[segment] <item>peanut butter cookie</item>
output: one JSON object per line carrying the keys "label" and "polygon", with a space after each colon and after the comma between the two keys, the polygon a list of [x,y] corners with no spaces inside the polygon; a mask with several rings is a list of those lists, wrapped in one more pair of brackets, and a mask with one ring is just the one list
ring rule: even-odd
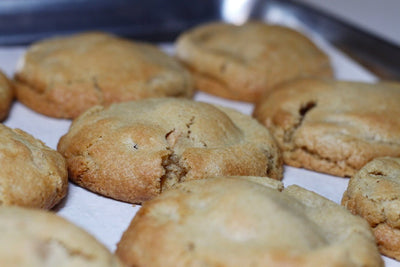
{"label": "peanut butter cookie", "polygon": [[11,82],[0,70],[0,121],[2,121],[7,117],[13,98],[13,89],[11,83]]}
{"label": "peanut butter cookie", "polygon": [[400,83],[383,82],[374,84],[358,82],[351,82],[315,79],[303,79],[285,84],[272,93],[266,95],[255,107],[254,116],[271,131],[276,138],[283,153],[284,162],[289,165],[305,168],[338,176],[351,177],[365,164],[376,157],[389,156],[400,156]]}
{"label": "peanut butter cookie", "polygon": [[0,192],[0,206],[8,206],[13,205],[36,208],[50,209],[62,199],[67,194],[68,182],[68,177],[66,161],[60,153],[48,147],[42,142],[24,131],[17,129],[12,129],[2,124],[0,124]]}
{"label": "peanut butter cookie", "polygon": [[282,161],[278,147],[267,129],[249,116],[228,108],[217,107],[210,104],[185,99],[167,98],[154,98],[136,101],[114,104],[107,108],[97,107],[90,109],[73,121],[68,133],[59,140],[58,149],[67,159],[70,177],[74,182],[95,192],[120,200],[137,203],[150,199],[175,184],[186,180],[201,179],[211,176],[242,175],[265,176],[277,179],[282,179]]}
{"label": "peanut butter cookie", "polygon": [[136,42],[99,32],[90,32],[64,37],[47,39],[34,44],[29,48],[24,57],[15,76],[16,84],[16,95],[19,101],[36,111],[52,117],[74,118],[90,107],[96,105],[107,105],[111,103],[154,97],[172,96],[181,97],[190,97],[193,93],[192,83],[190,75],[176,60],[161,51],[154,45]]}
{"label": "peanut butter cookie", "polygon": [[343,196],[342,205],[346,206],[350,211],[363,217],[368,221],[376,237],[378,246],[382,254],[400,260],[400,158],[384,157],[375,159],[364,166],[355,176],[350,179],[348,187]]}
{"label": "peanut butter cookie", "polygon": [[315,267],[326,266],[384,266],[375,243],[374,237],[368,225],[362,218],[353,215],[341,206],[305,189],[295,186],[290,186],[281,192],[282,188],[276,185],[266,186],[248,180],[235,178],[218,178],[183,182],[153,199],[144,203],[121,238],[116,253],[127,266],[164,266],[208,266],[213,267],[272,266]]}
{"label": "peanut butter cookie", "polygon": [[308,76],[331,77],[332,73],[329,58],[306,37],[298,32],[286,27],[266,24],[262,22],[249,22],[239,26],[223,23],[212,23],[199,26],[182,34],[176,42],[176,55],[191,71],[194,77],[196,89],[222,97],[241,101],[256,102],[263,93],[271,90],[280,83],[300,77]]}
{"label": "peanut butter cookie", "polygon": [[19,207],[0,207],[0,228],[2,232],[0,236],[0,261],[2,266],[9,267],[42,267],[46,266],[85,267],[120,267],[124,266],[120,261],[92,236],[82,229],[62,218],[48,211],[28,209]]}

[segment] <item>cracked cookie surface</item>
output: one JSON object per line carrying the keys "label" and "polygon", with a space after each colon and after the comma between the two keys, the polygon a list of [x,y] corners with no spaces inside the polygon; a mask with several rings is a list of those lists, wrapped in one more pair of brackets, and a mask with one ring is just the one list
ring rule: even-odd
{"label": "cracked cookie surface", "polygon": [[367,220],[372,228],[376,238],[379,249],[385,255],[400,260],[400,158],[388,157],[383,157],[375,159],[367,164],[357,173],[350,179],[348,187],[343,195],[342,204],[352,212],[361,216]]}
{"label": "cracked cookie surface", "polygon": [[234,175],[245,175],[266,176],[277,179],[282,178],[282,161],[278,146],[268,130],[251,117],[230,109],[190,100],[170,98],[158,98],[114,104],[107,108],[93,107],[73,121],[68,133],[61,138],[57,149],[66,157],[69,169],[70,179],[80,185],[98,193],[120,200],[137,203],[150,199],[175,184],[186,180],[201,179],[211,176]]}
{"label": "cracked cookie surface", "polygon": [[264,92],[269,91],[278,84],[295,78],[307,76],[326,77],[332,77],[332,71],[328,57],[304,35],[289,28],[252,21],[239,26],[225,23],[212,23],[199,26],[183,33],[176,42],[176,53],[178,58],[189,68],[193,75],[196,89],[222,97],[241,101],[256,102]]}
{"label": "cracked cookie surface", "polygon": [[284,189],[275,183],[268,186],[255,183],[247,177],[235,178],[218,177],[213,179],[190,181],[181,183],[157,197],[144,203],[123,235],[117,246],[116,254],[129,266],[206,266],[210,267],[259,266],[361,266],[368,267],[383,266],[383,262],[377,249],[373,235],[368,225],[362,218],[353,215],[343,207],[312,192],[296,186],[290,186]]}
{"label": "cracked cookie surface", "polygon": [[0,123],[0,206],[7,206],[14,205],[26,207],[37,208],[50,209],[66,196],[68,185],[68,178],[66,161],[60,153],[48,147],[42,142],[29,134],[19,129],[12,129]]}
{"label": "cracked cookie surface", "polygon": [[7,117],[13,98],[13,90],[11,82],[7,77],[5,74],[0,71],[0,121],[2,121]]}
{"label": "cracked cookie surface", "polygon": [[278,87],[275,91],[268,94],[256,105],[253,115],[263,124],[267,127],[276,138],[283,153],[284,162],[289,165],[297,167],[302,167],[316,171],[344,177],[350,177],[363,166],[373,158],[385,156],[400,156],[400,83],[380,83],[374,84],[316,79],[301,79]]}
{"label": "cracked cookie surface", "polygon": [[161,51],[155,45],[132,41],[107,34],[98,32],[90,32],[64,37],[47,39],[33,44],[22,58],[15,76],[16,84],[16,97],[24,104],[36,111],[52,117],[74,118],[90,107],[96,105],[106,105],[111,103],[153,97],[173,96],[180,97],[191,97],[193,93],[191,76],[176,60]]}
{"label": "cracked cookie surface", "polygon": [[41,210],[28,209],[17,207],[0,207],[0,227],[1,231],[0,240],[0,261],[2,266],[13,267],[37,267],[66,266],[83,267],[87,266],[100,267],[121,267],[124,265],[92,236],[82,229],[53,213]]}

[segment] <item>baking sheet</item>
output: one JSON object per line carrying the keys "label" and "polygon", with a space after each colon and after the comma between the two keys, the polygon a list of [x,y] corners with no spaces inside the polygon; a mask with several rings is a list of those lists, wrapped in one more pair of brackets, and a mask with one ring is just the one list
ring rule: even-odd
{"label": "baking sheet", "polygon": [[[130,204],[103,197],[70,183],[68,196],[53,210],[58,214],[83,228],[93,235],[113,252],[121,236],[140,206]],[[71,122],[70,120],[52,118],[36,113],[15,100],[8,118],[2,123],[13,128],[20,128],[46,143],[49,147],[56,149],[59,138],[67,132]],[[291,167],[285,165],[283,182],[285,186],[296,184],[318,193],[335,202],[340,204],[341,197],[347,186],[348,179],[328,175]],[[288,25],[308,35],[322,49],[330,56],[336,78],[343,80],[351,80],[371,82],[377,80],[374,76],[323,40],[290,21],[283,22],[278,19],[277,23]],[[12,78],[19,59],[25,51],[26,47],[0,47],[0,69]],[[251,114],[254,106],[248,103],[227,100],[199,92],[194,96],[195,100],[218,104],[234,108],[246,114]],[[386,266],[400,266],[400,262],[384,257]],[[160,44],[162,48],[169,53],[173,53],[173,46],[169,44]]]}

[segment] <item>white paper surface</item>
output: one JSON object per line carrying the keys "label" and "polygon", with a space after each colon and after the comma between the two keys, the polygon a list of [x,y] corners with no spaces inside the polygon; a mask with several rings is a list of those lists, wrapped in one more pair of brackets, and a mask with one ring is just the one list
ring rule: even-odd
{"label": "white paper surface", "polygon": [[[140,206],[133,205],[103,197],[76,186],[70,183],[68,195],[54,210],[60,215],[85,229],[111,250],[114,251],[121,236]],[[46,143],[49,147],[56,149],[59,138],[67,132],[70,124],[68,120],[50,118],[35,112],[15,101],[7,120],[2,123],[13,128],[20,128]],[[335,202],[340,204],[341,197],[347,186],[348,179],[318,173],[296,168],[285,166],[283,182],[285,186],[296,184],[318,193]],[[322,40],[309,34],[320,47],[330,56],[335,72],[336,78],[344,80],[373,81],[377,79],[351,60]],[[0,69],[11,78],[13,74],[18,60],[25,51],[25,47],[0,47]],[[196,100],[228,106],[250,115],[254,106],[247,103],[226,100],[199,92],[195,96]],[[386,266],[400,266],[400,262],[384,257]],[[171,51],[171,47],[164,47],[167,51]]]}

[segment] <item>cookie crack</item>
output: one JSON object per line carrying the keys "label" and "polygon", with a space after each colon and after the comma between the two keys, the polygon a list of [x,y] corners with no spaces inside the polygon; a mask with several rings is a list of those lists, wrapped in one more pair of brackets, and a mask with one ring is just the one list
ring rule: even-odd
{"label": "cookie crack", "polygon": [[285,143],[290,143],[293,141],[293,137],[296,131],[300,128],[304,121],[308,113],[317,106],[317,105],[316,101],[310,101],[300,106],[298,113],[299,117],[297,121],[294,125],[284,132],[284,138],[283,138]]}
{"label": "cookie crack", "polygon": [[[191,134],[192,134],[191,128],[195,123],[196,116],[192,116],[189,121],[186,125],[187,129],[186,138],[192,140],[190,141],[195,141],[195,137],[194,139]],[[196,140],[205,148],[209,147],[208,146],[206,142],[202,140]],[[225,128],[224,131],[225,133]]]}
{"label": "cookie crack", "polygon": [[[372,223],[374,224],[370,223],[371,227],[375,228],[379,225],[381,224],[385,224],[396,221],[400,221],[400,214],[397,215],[397,220],[395,220],[388,218],[388,212],[386,211],[385,204],[394,201],[399,200],[399,197],[397,196],[393,196],[389,198],[381,199],[379,199],[369,198],[367,194],[365,197],[371,202],[374,203],[375,206],[380,207],[380,213],[382,216],[382,220],[381,218],[378,222]],[[397,227],[392,227],[395,228],[400,229]]]}
{"label": "cookie crack", "polygon": [[191,137],[191,126],[194,124],[195,118],[196,117],[192,116],[189,121],[187,124],[186,122],[187,132],[186,136],[189,140]]}
{"label": "cookie crack", "polygon": [[[176,184],[181,182],[188,172],[187,168],[182,165],[180,161],[181,156],[174,152],[174,148],[177,142],[175,139],[173,139],[176,129],[173,129],[166,134],[165,137],[166,140],[169,145],[166,149],[170,152],[162,161],[162,166],[164,169],[164,175],[160,179],[160,193],[170,188]],[[193,123],[194,118],[186,125],[189,133],[190,129],[191,123]]]}
{"label": "cookie crack", "polygon": [[267,177],[273,177],[274,175],[274,164],[275,160],[274,159],[274,155],[267,150],[263,148],[261,148],[262,151],[265,156],[266,154],[267,160],[268,158],[267,163],[265,174]]}
{"label": "cookie crack", "polygon": [[[343,158],[339,160],[336,160],[328,157],[324,157],[319,154],[312,151],[307,148],[308,147],[303,146],[301,147],[297,147],[291,150],[291,152],[295,152],[296,150],[300,150],[309,155],[318,161],[323,161],[327,163],[330,163],[344,170],[345,169],[344,166],[349,166],[353,171],[357,170],[356,166],[351,165],[351,163],[347,161],[351,156],[352,155],[348,155]],[[344,165],[342,168],[341,166],[344,164]]]}
{"label": "cookie crack", "polygon": [[102,105],[104,104],[104,95],[103,91],[98,82],[97,77],[93,76],[95,77],[92,77],[92,79],[93,87],[97,95],[99,100],[99,104]]}
{"label": "cookie crack", "polygon": [[[92,158],[90,151],[90,148],[95,145],[103,139],[103,135],[99,135],[93,142],[89,142],[84,149],[74,156],[73,157],[82,159],[80,160],[81,164],[79,169],[75,174],[75,181],[79,184],[83,179],[83,178],[90,169],[89,164],[89,162],[93,163],[97,165]],[[71,171],[69,167],[68,169],[69,175],[71,175]]]}
{"label": "cookie crack", "polygon": [[385,174],[381,171],[377,170],[373,170],[373,171],[368,172],[369,175],[377,177],[383,177],[388,175]]}
{"label": "cookie crack", "polygon": [[[181,159],[183,156],[175,151],[175,146],[183,139],[188,139],[191,141],[195,141],[192,135],[192,126],[195,124],[196,118],[195,116],[191,116],[189,120],[185,124],[186,129],[180,130],[179,131],[175,128],[169,131],[165,135],[165,139],[168,144],[167,150],[170,152],[162,161],[162,166],[165,171],[164,175],[160,178],[160,192],[162,192],[174,186],[174,185],[183,181],[189,171],[189,167],[184,164]],[[199,142],[203,147],[207,147],[207,143],[201,140]]]}

